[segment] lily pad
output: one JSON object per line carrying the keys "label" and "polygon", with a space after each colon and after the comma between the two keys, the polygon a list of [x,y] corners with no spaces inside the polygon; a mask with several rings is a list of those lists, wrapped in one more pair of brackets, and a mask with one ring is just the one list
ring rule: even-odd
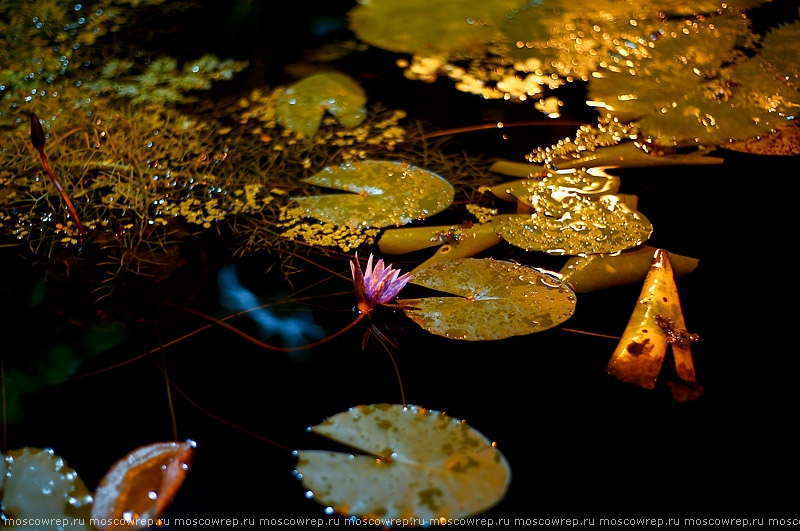
{"label": "lily pad", "polygon": [[453,203],[454,189],[446,180],[434,173],[406,163],[391,161],[366,160],[346,163],[339,166],[330,166],[304,181],[316,185],[351,192],[346,194],[332,194],[294,199],[305,211],[305,215],[323,221],[356,228],[379,227],[407,224],[414,220],[427,218],[449,207]]}
{"label": "lily pad", "polygon": [[504,0],[489,2],[482,0],[441,0],[434,5],[426,0],[391,0],[379,2],[364,2],[349,12],[351,28],[359,39],[388,50],[405,53],[446,54],[459,54],[484,51],[488,43],[499,38],[495,27],[505,20],[507,11],[518,7],[518,0]]}
{"label": "lily pad", "polygon": [[505,458],[486,437],[463,422],[439,412],[416,406],[379,404],[358,406],[333,416],[310,429],[314,432],[368,454],[364,455],[314,450],[297,451],[298,463],[296,474],[302,481],[308,496],[342,514],[367,518],[428,520],[442,518],[461,518],[487,510],[502,499],[510,481],[510,468]]}
{"label": "lily pad", "polygon": [[620,178],[608,175],[601,171],[595,170],[591,173],[583,171],[566,174],[560,174],[552,173],[542,179],[524,179],[500,184],[488,189],[499,199],[511,201],[518,200],[524,204],[535,208],[533,202],[535,198],[543,194],[551,195],[557,188],[560,193],[575,194],[589,198],[618,193],[620,183]]}
{"label": "lily pad", "polygon": [[601,196],[598,200],[590,200],[571,193],[550,197],[538,196],[534,206],[538,211],[531,215],[511,215],[497,216],[492,219],[495,231],[511,244],[529,251],[542,251],[557,255],[610,254],[640,245],[650,237],[653,227],[647,218],[640,213],[630,209],[614,195]]}
{"label": "lily pad", "polygon": [[95,494],[95,500],[91,513],[92,518],[102,522],[95,526],[101,531],[145,529],[152,521],[158,518],[177,492],[183,481],[196,446],[192,440],[181,443],[171,442],[156,443],[138,448],[116,463],[103,478]]}
{"label": "lily pad", "polygon": [[[592,255],[584,257],[572,257],[561,269],[562,280],[577,293],[583,293],[641,281],[646,275],[650,267],[656,248],[645,245],[638,248],[626,251],[616,255]],[[669,253],[676,277],[690,273],[697,267],[699,260],[690,257]]]}
{"label": "lily pad", "polygon": [[460,339],[472,341],[497,339],[543,331],[566,321],[574,312],[576,299],[572,291],[559,280],[537,270],[509,262],[469,258],[436,263],[415,274],[412,283],[455,295],[397,301],[402,305],[416,309],[405,309],[406,314],[422,327],[432,333],[453,339]]}
{"label": "lily pad", "polygon": [[[23,448],[10,451],[5,460],[6,468],[4,488],[2,492],[2,506],[5,517],[13,519],[59,519],[65,523],[58,528],[70,531],[87,531],[93,528],[87,524],[93,497],[75,471],[66,465],[65,461],[48,449]],[[33,529],[29,525],[9,528],[12,529]]]}
{"label": "lily pad", "polygon": [[368,116],[365,107],[367,97],[362,88],[348,76],[333,72],[326,72],[308,76],[288,87],[278,101],[276,111],[278,122],[286,128],[299,132],[308,137],[313,136],[318,130],[326,111],[330,112],[341,124],[348,128],[356,127]]}

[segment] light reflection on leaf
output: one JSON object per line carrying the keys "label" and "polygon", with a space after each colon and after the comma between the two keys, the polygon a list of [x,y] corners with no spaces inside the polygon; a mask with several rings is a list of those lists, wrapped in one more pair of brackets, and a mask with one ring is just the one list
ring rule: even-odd
{"label": "light reflection on leaf", "polygon": [[567,320],[574,311],[576,301],[573,292],[557,279],[533,269],[508,262],[485,259],[460,259],[436,263],[422,270],[410,282],[455,295],[403,300],[397,301],[402,305],[414,308],[405,310],[408,316],[429,332],[449,338],[473,341],[498,339],[537,332],[551,328]]}
{"label": "light reflection on leaf", "polygon": [[146,524],[125,525],[121,523],[135,515],[138,522],[157,519],[168,505],[182,484],[196,446],[192,440],[180,443],[172,442],[155,443],[141,447],[128,454],[115,464],[104,477],[96,491],[91,516],[102,523],[96,527],[102,531],[112,531],[120,529],[130,530],[147,528]]}
{"label": "light reflection on leaf", "polygon": [[[625,251],[617,255],[591,255],[584,257],[573,257],[561,268],[562,280],[577,293],[583,293],[637,282],[644,279],[650,267],[656,248],[645,245],[638,248]],[[697,267],[699,260],[693,258],[671,253],[670,257],[676,277],[690,273]]]}
{"label": "light reflection on leaf", "polygon": [[387,161],[368,160],[351,162],[338,166],[330,166],[304,181],[316,185],[346,191],[352,193],[323,195],[295,199],[296,203],[305,210],[305,215],[337,225],[363,228],[403,225],[417,219],[424,219],[445,209],[453,202],[454,188],[439,175],[406,163]]}
{"label": "light reflection on leaf", "polygon": [[342,514],[367,518],[402,519],[462,518],[486,510],[502,499],[510,481],[510,468],[505,458],[486,437],[463,422],[438,412],[415,406],[378,404],[358,406],[333,416],[310,430],[369,455],[312,450],[297,451],[298,463],[296,474],[302,481],[308,496]]}
{"label": "light reflection on leaf", "polygon": [[[682,313],[668,253],[657,249],[636,305],[623,334],[607,366],[608,373],[620,380],[648,389],[653,389],[660,372],[667,348],[671,343],[679,384],[671,386],[676,399],[683,401],[699,398],[703,389],[697,381],[689,345],[690,341]],[[676,332],[682,332],[684,337],[669,337]],[[665,323],[669,323],[669,329],[665,328]]]}
{"label": "light reflection on leaf", "polygon": [[553,254],[609,254],[640,245],[650,237],[653,227],[641,213],[632,210],[612,195],[603,196],[598,200],[589,200],[573,194],[554,195],[549,197],[541,195],[536,198],[535,207],[538,211],[531,215],[504,215],[494,217],[492,221],[496,232],[511,244],[529,251],[541,251]]}

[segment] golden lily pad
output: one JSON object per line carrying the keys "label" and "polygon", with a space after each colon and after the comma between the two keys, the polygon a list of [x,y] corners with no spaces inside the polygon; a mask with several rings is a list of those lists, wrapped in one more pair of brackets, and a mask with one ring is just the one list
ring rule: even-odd
{"label": "golden lily pad", "polygon": [[[634,283],[643,280],[650,268],[656,248],[645,245],[635,249],[628,250],[616,255],[591,255],[584,257],[573,257],[561,268],[562,281],[578,294],[616,286]],[[699,260],[693,258],[675,254],[670,254],[670,259],[673,265],[675,277],[690,273],[697,267]]]}
{"label": "golden lily pad", "polygon": [[686,329],[668,252],[658,249],[655,253],[636,306],[607,367],[608,373],[622,381],[640,386],[647,389],[654,389],[667,348],[671,343],[679,384],[671,386],[675,398],[682,401],[694,399],[702,395],[702,388],[697,381],[689,345],[692,339]]}
{"label": "golden lily pad", "polygon": [[567,320],[574,311],[576,300],[573,292],[560,281],[537,270],[509,262],[466,258],[435,263],[416,274],[410,282],[457,296],[448,296],[401,300],[400,304],[415,309],[405,309],[406,314],[423,328],[432,333],[453,339],[461,339],[470,341],[499,339],[542,331],[553,327]]}
{"label": "golden lily pad", "polygon": [[326,111],[330,112],[341,124],[348,128],[356,127],[368,116],[365,107],[367,99],[364,90],[349,77],[343,74],[332,72],[326,72],[308,76],[286,88],[276,107],[277,121],[286,128],[299,132],[308,137],[312,136],[317,132]]}
{"label": "golden lily pad", "polygon": [[540,179],[524,179],[501,184],[489,189],[494,195],[500,199],[513,201],[518,200],[524,204],[536,209],[535,203],[542,194],[549,196],[556,192],[560,194],[573,194],[589,198],[618,193],[621,180],[617,177],[608,175],[601,171],[592,170],[592,173],[582,171],[566,174],[560,174],[552,173]]}
{"label": "golden lily pad", "polygon": [[341,226],[348,226],[356,228],[379,227],[407,224],[414,220],[427,218],[449,207],[454,197],[454,188],[439,175],[406,163],[387,161],[366,160],[346,163],[339,166],[330,166],[304,181],[316,185],[351,192],[346,194],[332,194],[294,199],[304,209],[306,216]]}
{"label": "golden lily pad", "polygon": [[653,227],[644,215],[629,208],[614,195],[605,195],[594,201],[571,193],[555,193],[550,196],[540,195],[531,201],[537,212],[531,215],[506,215],[493,217],[494,230],[511,244],[529,251],[542,251],[552,254],[580,255],[585,254],[610,254],[640,245],[650,237]]}
{"label": "golden lily pad", "polygon": [[[93,528],[88,525],[92,499],[91,494],[75,471],[49,449],[24,448],[10,451],[5,459],[7,467],[2,498],[3,513],[6,518],[17,519],[59,519],[66,523],[59,528],[69,531],[87,531]],[[35,526],[19,526],[8,529],[40,529]]]}
{"label": "golden lily pad", "polygon": [[329,418],[310,430],[367,454],[363,455],[315,450],[298,451],[297,475],[307,490],[306,495],[341,514],[358,516],[363,518],[408,519],[461,518],[487,510],[502,499],[510,481],[510,468],[505,458],[486,437],[463,422],[439,412],[416,406],[378,404],[357,406]]}

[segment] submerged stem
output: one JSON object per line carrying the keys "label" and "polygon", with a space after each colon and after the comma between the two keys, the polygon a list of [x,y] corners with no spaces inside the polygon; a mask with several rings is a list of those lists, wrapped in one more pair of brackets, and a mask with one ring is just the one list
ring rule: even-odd
{"label": "submerged stem", "polygon": [[162,304],[191,314],[206,320],[230,331],[249,342],[261,348],[278,352],[295,352],[313,348],[325,343],[343,334],[349,330],[362,320],[367,315],[361,312],[353,321],[343,328],[333,334],[315,342],[300,346],[287,348],[270,345],[261,341],[256,338],[221,320],[193,309],[167,301],[158,301]]}
{"label": "submerged stem", "polygon": [[287,446],[267,438],[252,431],[216,415],[207,410],[196,403],[172,381],[168,377],[165,370],[161,366],[156,363],[156,367],[162,372],[172,388],[174,388],[186,401],[200,412],[221,423],[263,441],[278,448],[292,452],[294,449]]}
{"label": "submerged stem", "polygon": [[401,397],[401,401],[404,406],[408,405],[405,394],[404,387],[401,377],[400,372],[395,359],[389,348],[383,341],[379,341],[386,351],[392,363],[398,382]]}

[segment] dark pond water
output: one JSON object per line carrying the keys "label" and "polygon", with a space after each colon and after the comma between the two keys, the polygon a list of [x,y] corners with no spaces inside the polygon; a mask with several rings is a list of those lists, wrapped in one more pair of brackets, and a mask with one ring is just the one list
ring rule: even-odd
{"label": "dark pond water", "polygon": [[[616,341],[556,329],[525,337],[483,343],[455,342],[427,334],[400,313],[382,312],[376,319],[399,328],[397,361],[409,402],[462,418],[497,443],[511,465],[513,478],[506,498],[484,516],[516,518],[587,517],[797,517],[796,386],[792,319],[795,313],[793,261],[797,160],[721,152],[725,165],[620,171],[623,192],[639,195],[639,206],[656,228],[650,244],[702,260],[697,271],[677,281],[687,325],[702,338],[692,349],[705,396],[692,403],[676,404],[663,384],[648,392],[614,380],[604,372]],[[357,404],[401,401],[391,361],[374,340],[362,351],[360,327],[300,358],[264,351],[219,328],[210,328],[164,350],[169,376],[194,402],[218,416],[291,448],[338,448],[324,439],[306,432],[306,427]],[[140,326],[126,329],[123,343],[82,364],[76,378],[23,395],[23,420],[8,427],[7,447],[50,446],[79,472],[91,489],[115,460],[140,445],[173,438],[164,378],[149,356],[94,375],[90,374],[141,355],[206,323],[155,304],[130,307]],[[215,421],[172,392],[179,437],[195,439],[199,447],[189,476],[165,518],[254,518],[327,517],[291,474],[296,462],[290,453]],[[180,21],[164,20],[165,27],[179,28],[164,41],[190,56],[208,47],[222,55],[254,59],[255,70],[242,84],[282,81],[278,66],[301,58],[295,51],[331,35],[350,3],[338,2],[312,12],[294,4],[230,25],[218,25],[226,10],[203,10]],[[43,272],[7,251],[3,253],[4,293],[4,350],[21,358],[61,347],[84,350],[88,331],[81,327],[92,296],[83,287],[51,282],[41,303],[31,308],[28,300]],[[448,82],[425,84],[405,80],[390,54],[370,51],[340,65],[362,83],[370,97],[428,122],[430,129],[539,118],[530,106],[485,101],[454,91]],[[450,151],[514,159],[572,133],[571,127],[511,128],[458,135],[448,142]],[[640,284],[581,295],[569,328],[610,335],[622,333],[638,296]],[[213,241],[200,241],[177,289],[199,289],[194,308],[216,316],[227,315],[217,299],[216,272],[232,259],[218,254]],[[242,282],[264,301],[282,298],[329,275],[310,265],[287,286],[280,274],[266,274],[268,256],[238,262]],[[310,300],[313,320],[331,334],[352,320],[352,294]],[[490,254],[556,270],[561,260],[504,246]],[[352,290],[349,282],[332,278],[307,294],[322,295]],[[319,258],[321,265],[347,274],[346,259]],[[426,257],[423,252],[397,261],[406,270]],[[559,94],[579,102],[581,88],[575,84]],[[319,36],[309,30],[327,25],[333,31]],[[588,119],[579,109],[563,119]],[[240,318],[235,324],[250,331],[251,322]],[[305,307],[299,303],[286,306],[287,314]]]}

